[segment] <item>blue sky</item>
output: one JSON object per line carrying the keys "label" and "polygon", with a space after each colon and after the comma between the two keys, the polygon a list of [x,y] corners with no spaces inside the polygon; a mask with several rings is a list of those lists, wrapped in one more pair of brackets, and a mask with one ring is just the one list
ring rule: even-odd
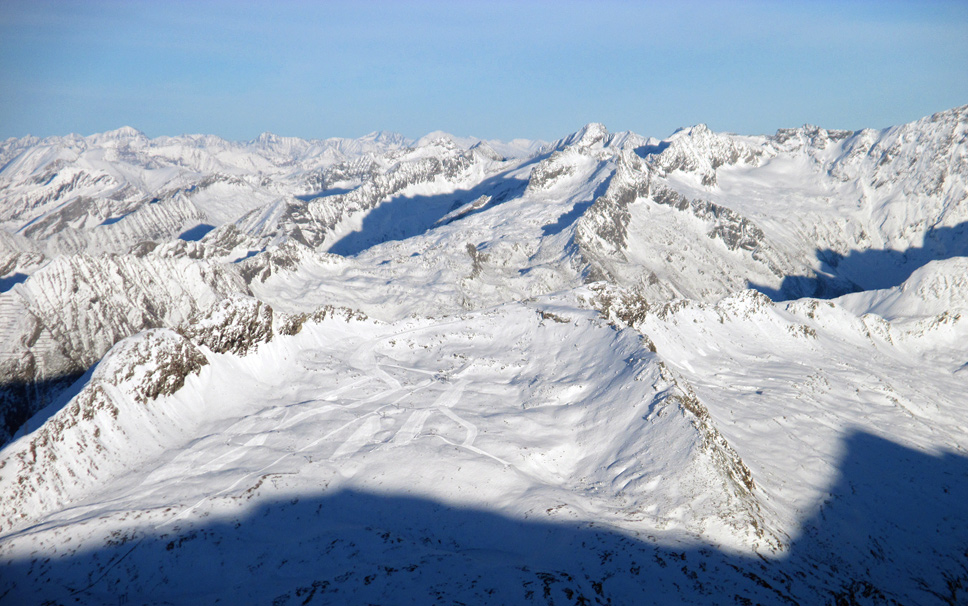
{"label": "blue sky", "polygon": [[206,132],[241,141],[265,131],[302,137],[359,136],[375,130],[392,130],[414,138],[433,130],[491,138],[559,138],[594,120],[614,129],[662,137],[679,127],[704,122],[715,130],[757,134],[808,123],[834,128],[884,127],[968,103],[968,1],[633,2],[629,1],[269,2],[88,1],[60,2],[0,0],[0,136],[90,134],[130,124],[152,136]]}

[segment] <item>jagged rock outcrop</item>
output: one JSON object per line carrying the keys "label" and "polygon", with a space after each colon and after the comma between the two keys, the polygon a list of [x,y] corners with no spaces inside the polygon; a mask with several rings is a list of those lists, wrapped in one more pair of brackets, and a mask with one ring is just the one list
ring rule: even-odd
{"label": "jagged rock outcrop", "polygon": [[647,163],[661,176],[666,176],[676,171],[682,171],[697,175],[704,186],[714,186],[717,182],[716,170],[720,167],[738,164],[755,164],[763,152],[755,146],[740,140],[734,136],[712,132],[705,125],[701,124],[690,128],[680,129],[667,140],[665,148],[661,153],[647,156]]}
{"label": "jagged rock outcrop", "polygon": [[[128,430],[148,423],[158,425],[149,432],[152,439],[162,440],[185,413],[153,404],[158,398],[175,395],[192,375],[197,375],[210,363],[204,352],[234,356],[248,356],[277,334],[287,336],[298,334],[306,323],[319,324],[329,318],[339,318],[346,322],[367,320],[365,315],[356,310],[326,306],[305,314],[283,315],[276,320],[270,306],[249,297],[234,296],[220,301],[203,312],[196,314],[177,331],[165,328],[144,331],[120,341],[86,374],[84,387],[49,418],[39,430],[12,445],[0,464],[0,484],[12,488],[0,504],[0,534],[13,528],[29,517],[54,508],[95,485],[104,474],[130,463],[112,452],[116,448],[123,453]],[[142,443],[137,446],[138,451],[150,453],[157,444]]]}
{"label": "jagged rock outcrop", "polygon": [[[708,457],[722,480],[722,488],[730,505],[723,513],[724,521],[736,528],[748,528],[761,543],[762,548],[776,551],[784,548],[785,540],[774,527],[758,498],[754,476],[740,456],[716,426],[709,412],[686,379],[663,362],[659,362],[661,401],[676,408],[687,417],[700,436],[701,452]],[[622,327],[641,328],[648,314],[669,314],[668,304],[653,307],[641,290],[630,290],[598,284],[591,288],[592,298],[578,298],[581,303],[599,311],[603,318]],[[750,305],[753,309],[771,303],[767,297],[753,291],[746,291],[754,300]],[[642,339],[648,349],[661,355],[646,332],[642,332]]]}
{"label": "jagged rock outcrop", "polygon": [[18,285],[14,291],[0,295],[0,333],[4,354],[0,362],[1,381],[0,443],[5,443],[28,417],[51,402],[57,394],[104,355],[108,349],[123,338],[148,328],[177,327],[193,315],[232,293],[248,293],[248,288],[235,269],[211,262],[149,254],[143,256],[117,255],[59,257]]}
{"label": "jagged rock outcrop", "polygon": [[225,299],[190,319],[182,329],[182,333],[194,343],[201,345],[216,353],[230,353],[238,355],[244,355],[262,343],[270,341],[273,335],[273,311],[271,307],[253,298],[235,296]]}
{"label": "jagged rock outcrop", "polygon": [[360,310],[339,306],[326,305],[308,313],[277,315],[277,332],[282,335],[290,336],[299,334],[306,323],[321,323],[327,319],[336,317],[341,318],[347,322],[354,321],[366,321],[370,319]]}
{"label": "jagged rock outcrop", "polygon": [[8,530],[29,514],[48,510],[99,479],[98,463],[118,463],[110,457],[111,442],[101,440],[102,432],[113,439],[119,439],[117,428],[138,422],[149,411],[131,411],[129,404],[133,402],[143,407],[159,397],[173,394],[183,386],[188,376],[198,373],[208,362],[204,355],[187,339],[168,329],[154,329],[124,340],[105,357],[92,372],[83,389],[37,431],[18,443],[12,456],[5,458],[0,469],[0,479],[13,489],[0,504],[0,533]]}
{"label": "jagged rock outcrop", "polygon": [[[648,289],[652,298],[665,299],[675,296],[697,296],[708,300],[725,294],[749,281],[755,272],[766,273],[775,282],[792,273],[809,271],[778,252],[760,227],[734,210],[703,199],[689,199],[660,180],[667,171],[687,168],[680,147],[669,147],[657,157],[672,152],[673,161],[644,160],[631,150],[623,150],[617,157],[615,172],[607,190],[577,222],[575,241],[582,258],[588,265],[588,279],[592,281],[606,279],[622,284],[638,284]],[[633,204],[639,204],[644,216],[657,212],[646,210],[650,205],[669,207],[683,216],[670,225],[633,225]],[[682,240],[682,245],[664,253],[653,248],[652,259],[645,254],[659,239],[672,245],[674,232],[696,234],[694,238]],[[700,273],[716,271],[720,285],[685,275],[676,265],[701,268]],[[740,259],[714,254],[714,246],[695,237],[721,241],[728,251],[740,253]],[[726,158],[706,162],[710,166],[737,160],[735,148],[726,146]],[[641,231],[654,228],[657,232]]]}

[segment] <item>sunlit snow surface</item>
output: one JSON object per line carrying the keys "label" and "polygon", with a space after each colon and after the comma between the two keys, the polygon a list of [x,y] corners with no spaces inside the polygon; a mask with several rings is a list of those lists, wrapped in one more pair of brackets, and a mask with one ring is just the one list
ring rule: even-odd
{"label": "sunlit snow surface", "polygon": [[[768,138],[719,135],[697,126],[661,142],[592,125],[552,145],[487,143],[433,133],[413,145],[383,133],[359,140],[300,141],[267,135],[242,146],[204,137],[149,141],[134,130],[76,139],[69,146],[5,142],[6,225],[49,235],[6,234],[1,242],[10,286],[0,297],[5,369],[98,363],[0,450],[0,604],[382,603],[729,604],[952,604],[968,600],[968,270],[964,255],[964,108],[894,129],[841,134],[806,127]],[[65,213],[46,205],[60,178],[80,191]],[[171,241],[149,250],[123,248],[155,227]],[[326,196],[306,190],[321,169],[332,170]],[[791,297],[816,283],[818,295],[867,289],[827,299]],[[162,203],[136,199],[157,187],[170,188]],[[62,170],[31,183],[57,157]],[[61,255],[101,247],[114,255]],[[134,171],[133,156],[157,163]],[[366,156],[372,175],[352,163]],[[82,197],[102,191],[94,207]]]}
{"label": "sunlit snow surface", "polygon": [[[315,590],[319,601],[423,603],[441,596],[459,601],[546,601],[545,588],[559,598],[717,602],[724,595],[771,601],[788,592],[800,599],[820,598],[845,575],[830,558],[888,595],[930,598],[915,580],[935,586],[961,570],[958,559],[968,534],[964,526],[966,424],[960,395],[967,379],[955,367],[966,322],[900,332],[871,317],[865,321],[823,301],[777,306],[750,292],[712,306],[690,305],[647,318],[642,327],[669,363],[688,379],[726,437],[753,472],[759,509],[754,517],[705,450],[688,413],[669,400],[671,386],[635,330],[619,330],[576,305],[574,295],[446,318],[385,323],[336,317],[305,326],[297,336],[278,335],[247,356],[206,353],[211,363],[175,394],[144,405],[117,393],[118,419],[102,412],[74,427],[57,452],[63,460],[81,435],[102,445],[82,479],[33,502],[33,520],[2,540],[7,601],[32,600],[36,593],[59,601],[101,603],[125,595],[140,604],[222,599],[261,602],[283,597],[299,603]],[[8,463],[30,445],[22,440],[7,450]],[[753,519],[769,531],[758,536]]]}

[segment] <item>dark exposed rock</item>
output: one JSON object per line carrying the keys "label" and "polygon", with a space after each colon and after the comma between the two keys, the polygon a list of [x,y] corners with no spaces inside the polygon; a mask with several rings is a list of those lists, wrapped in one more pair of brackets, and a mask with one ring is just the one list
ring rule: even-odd
{"label": "dark exposed rock", "polygon": [[[250,284],[254,281],[264,282],[275,273],[294,270],[298,267],[300,261],[305,257],[313,254],[306,246],[296,241],[290,240],[277,247],[270,248],[263,252],[244,260],[238,264],[239,273],[246,283]],[[316,253],[322,255],[327,253]]]}
{"label": "dark exposed rock", "polygon": [[[674,386],[667,392],[666,401],[679,407],[687,416],[701,437],[701,448],[709,455],[723,480],[726,493],[741,513],[741,518],[731,523],[748,525],[759,539],[765,542],[766,547],[773,550],[778,550],[784,547],[780,534],[767,526],[756,491],[756,485],[752,473],[740,456],[716,426],[707,409],[702,403],[690,385],[676,373],[660,362],[662,377]],[[731,521],[724,517],[724,521]]]}
{"label": "dark exposed rock", "polygon": [[347,322],[354,321],[365,321],[369,319],[362,311],[346,307],[327,305],[317,309],[310,313],[279,315],[276,320],[277,332],[282,335],[292,336],[298,334],[306,323],[319,323],[329,318],[340,318]]}
{"label": "dark exposed rock", "polygon": [[[15,474],[14,490],[0,506],[0,531],[10,528],[24,515],[23,505],[38,499],[58,499],[59,486],[76,484],[89,459],[105,448],[97,439],[100,434],[98,423],[117,420],[123,411],[117,399],[118,392],[130,395],[135,402],[145,405],[159,397],[173,394],[182,388],[188,376],[198,373],[208,361],[199,349],[184,337],[168,329],[156,329],[142,333],[119,343],[95,368],[83,389],[36,431],[29,435],[29,444],[13,458],[15,465],[1,470],[2,474]],[[37,483],[42,481],[51,484],[41,490]],[[38,468],[46,470],[44,474],[37,473]],[[63,464],[55,465],[62,458]]]}
{"label": "dark exposed rock", "polygon": [[151,241],[144,241],[133,246],[129,252],[137,258],[142,258],[157,248],[158,243]]}
{"label": "dark exposed rock", "polygon": [[476,246],[471,243],[466,243],[466,249],[471,259],[472,265],[472,271],[469,277],[472,278],[479,276],[483,268],[483,264],[487,262],[489,254],[479,252]]}
{"label": "dark exposed rock", "polygon": [[243,355],[257,348],[259,344],[271,341],[273,334],[273,309],[268,305],[255,299],[241,296],[234,296],[223,300],[209,310],[198,315],[187,323],[180,331],[194,343],[204,346],[216,353],[229,353]]}
{"label": "dark exposed rock", "polygon": [[208,361],[198,348],[187,339],[168,329],[154,329],[120,342],[99,365],[92,379],[102,381],[121,386],[132,394],[136,401],[146,403],[160,396],[171,395],[180,389],[190,374],[197,374]]}
{"label": "dark exposed rock", "polygon": [[631,217],[628,208],[637,198],[646,196],[650,191],[650,182],[649,173],[643,170],[643,162],[630,151],[625,151],[618,157],[614,175],[604,195],[599,197],[579,220],[576,230],[575,240],[583,254],[602,248],[594,243],[596,239],[601,241],[614,251],[620,251],[626,247],[628,242],[628,224]]}
{"label": "dark exposed rock", "polygon": [[8,351],[0,362],[0,445],[5,444],[24,421],[54,400],[57,395],[94,364],[119,340],[146,329],[177,326],[188,315],[196,313],[231,292],[248,292],[245,284],[231,268],[206,261],[191,261],[160,256],[153,251],[142,256],[118,255],[60,257],[27,279],[6,304],[23,306],[2,326],[8,335]]}
{"label": "dark exposed rock", "polygon": [[562,152],[556,152],[549,157],[536,165],[530,173],[527,191],[532,192],[548,188],[563,177],[569,176],[574,173],[574,167],[570,165],[561,162],[561,158]]}

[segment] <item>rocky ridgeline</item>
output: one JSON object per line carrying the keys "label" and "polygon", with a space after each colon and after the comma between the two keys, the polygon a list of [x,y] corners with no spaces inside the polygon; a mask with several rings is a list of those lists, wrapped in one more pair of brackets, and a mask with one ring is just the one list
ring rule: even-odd
{"label": "rocky ridgeline", "polygon": [[5,373],[0,399],[6,406],[0,411],[4,442],[33,414],[53,401],[57,394],[96,362],[118,341],[141,330],[163,327],[174,328],[230,294],[247,292],[247,287],[234,268],[207,261],[168,257],[149,252],[144,255],[61,256],[34,274],[13,292],[3,294],[0,305],[14,312],[2,318],[3,353],[2,367]]}
{"label": "rocky ridgeline", "polygon": [[[857,281],[895,263],[909,262],[911,269],[898,272],[898,283],[925,261],[968,254],[963,233],[968,217],[968,155],[965,142],[968,108],[962,107],[885,131],[829,131],[809,126],[781,131],[769,138],[714,133],[703,125],[681,130],[662,142],[590,125],[540,151],[507,158],[486,143],[458,144],[453,138],[435,135],[415,144],[385,133],[354,140],[307,141],[270,135],[238,144],[207,136],[149,138],[130,128],[90,137],[28,138],[0,142],[0,285],[0,444],[125,336],[150,328],[175,328],[232,295],[252,295],[249,285],[298,275],[306,266],[338,265],[342,258],[326,253],[348,235],[356,238],[346,255],[390,239],[439,230],[460,234],[463,225],[488,213],[495,220],[453,238],[459,245],[438,245],[436,267],[402,243],[392,264],[442,277],[470,263],[452,297],[453,284],[436,285],[456,310],[504,301],[525,291],[530,296],[578,284],[573,276],[639,289],[651,301],[691,298],[710,302],[752,286],[783,298],[839,294],[860,288]],[[722,183],[784,161],[802,160],[820,193],[803,194],[802,211],[777,218],[719,188]],[[552,207],[607,172],[600,188],[569,212],[559,211],[559,226],[538,225],[530,242],[503,235],[519,221],[501,210],[509,202]],[[384,265],[360,268],[374,284],[389,284],[400,276]],[[205,236],[177,238],[185,229],[213,226]],[[864,222],[845,219],[847,207],[859,208]],[[879,246],[910,247],[903,257]]]}
{"label": "rocky ridgeline", "polygon": [[[690,199],[663,182],[661,178],[676,170],[699,170],[704,182],[714,183],[715,168],[740,162],[753,163],[759,156],[746,148],[714,140],[718,145],[709,142],[711,135],[706,128],[700,128],[697,135],[707,144],[700,148],[710,150],[704,158],[696,149],[697,145],[671,145],[655,155],[639,156],[634,150],[626,149],[617,155],[615,172],[607,190],[578,221],[574,240],[588,267],[588,277],[592,281],[604,279],[623,283],[627,280],[621,267],[630,265],[629,251],[632,215],[629,207],[636,203],[665,206],[698,221],[697,226],[705,237],[722,242],[729,251],[739,252],[746,259],[731,263],[729,258],[722,258],[724,274],[741,276],[747,272],[743,261],[758,264],[778,279],[798,271],[810,271],[775,249],[763,230],[752,221],[727,207],[702,199]],[[667,298],[687,293],[679,284],[660,284],[651,268],[635,268],[645,279],[639,282],[650,290],[653,298]],[[713,291],[713,296],[723,296],[737,287],[727,284],[725,288]],[[682,263],[695,265],[703,263],[685,253]]]}
{"label": "rocky ridgeline", "polygon": [[[154,407],[153,402],[159,398],[176,394],[190,376],[198,374],[209,362],[209,355],[246,356],[277,335],[287,337],[299,333],[305,324],[322,322],[329,318],[337,318],[347,322],[368,320],[365,315],[356,310],[327,306],[305,314],[274,314],[271,307],[253,298],[235,295],[193,315],[174,330],[167,328],[149,329],[120,341],[97,364],[85,379],[83,388],[26,440],[18,442],[12,456],[5,458],[0,469],[0,481],[15,489],[0,505],[0,533],[12,528],[30,512],[47,511],[96,482],[102,472],[97,463],[124,464],[111,458],[112,443],[102,440],[102,434],[116,440],[125,435],[125,429],[147,423],[163,435],[171,423],[167,415],[180,413]],[[138,446],[147,453],[152,447],[149,443]]]}

